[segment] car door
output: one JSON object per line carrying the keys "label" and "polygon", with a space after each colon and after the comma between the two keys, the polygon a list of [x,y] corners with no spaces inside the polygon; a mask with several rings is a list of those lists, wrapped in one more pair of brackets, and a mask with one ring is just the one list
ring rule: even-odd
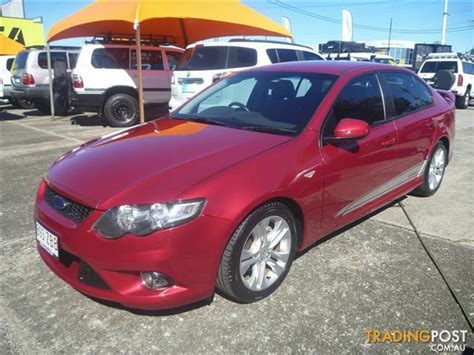
{"label": "car door", "polygon": [[435,131],[435,126],[434,122],[438,113],[436,108],[434,107],[431,92],[422,81],[413,74],[396,71],[388,71],[381,74],[381,79],[386,87],[388,95],[387,106],[387,110],[389,118],[394,121],[398,131],[399,139],[397,146],[396,173],[401,176],[400,185],[408,183],[421,174],[426,160],[429,155],[429,152]]}
{"label": "car door", "polygon": [[[393,122],[385,120],[385,105],[380,83],[376,75],[373,73],[360,76],[350,81],[341,91],[326,119],[321,130],[321,153],[324,164],[324,202],[322,224],[323,234],[333,231],[362,216],[381,200],[384,194],[390,190],[390,181],[393,177],[395,170],[394,162],[396,157],[397,130]],[[324,137],[332,136],[337,123],[345,118],[359,119],[366,121],[370,127],[368,135],[358,140],[335,143],[325,142]]]}
{"label": "car door", "polygon": [[[171,84],[169,75],[169,71],[165,69],[162,50],[158,48],[152,49],[142,49],[142,57],[143,91],[145,103],[165,103],[169,101],[171,94]],[[131,74],[134,79],[136,85],[138,88],[138,79],[136,55],[136,49],[131,49]]]}

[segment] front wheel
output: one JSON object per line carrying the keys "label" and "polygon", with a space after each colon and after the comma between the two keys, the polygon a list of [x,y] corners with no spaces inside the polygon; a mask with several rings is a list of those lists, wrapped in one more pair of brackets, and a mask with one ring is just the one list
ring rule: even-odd
{"label": "front wheel", "polygon": [[431,196],[435,194],[439,188],[442,182],[444,175],[447,162],[447,150],[445,146],[442,142],[438,142],[426,166],[423,174],[424,178],[423,184],[421,185],[413,191],[414,195],[422,197],[427,197]]}
{"label": "front wheel", "polygon": [[297,232],[293,215],[286,205],[277,201],[263,205],[255,210],[241,223],[232,236],[226,247],[218,272],[217,286],[220,291],[230,298],[238,302],[247,303],[255,302],[268,296],[278,288],[288,273],[295,255],[295,249],[297,238]]}
{"label": "front wheel", "polygon": [[113,127],[127,127],[135,125],[138,121],[138,102],[136,98],[128,94],[122,93],[118,93],[120,94],[115,94],[109,97],[105,103],[104,108],[104,114],[105,118],[109,124]]}

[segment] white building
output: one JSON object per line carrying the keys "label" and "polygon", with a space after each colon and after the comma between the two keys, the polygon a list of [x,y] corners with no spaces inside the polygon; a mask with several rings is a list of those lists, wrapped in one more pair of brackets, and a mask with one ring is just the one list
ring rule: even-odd
{"label": "white building", "polygon": [[413,62],[413,53],[416,42],[403,40],[390,40],[390,49],[388,48],[389,46],[388,40],[369,40],[365,42],[367,46],[372,46],[376,48],[376,53],[385,54],[390,56],[394,58],[396,62],[400,65],[407,66],[412,66]]}

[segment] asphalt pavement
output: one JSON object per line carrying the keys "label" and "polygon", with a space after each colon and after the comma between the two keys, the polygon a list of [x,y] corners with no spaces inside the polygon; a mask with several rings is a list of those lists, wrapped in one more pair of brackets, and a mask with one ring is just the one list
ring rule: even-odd
{"label": "asphalt pavement", "polygon": [[104,125],[98,116],[83,114],[54,120],[33,110],[25,111],[2,107],[0,112],[1,182],[0,337],[0,353],[169,353],[246,353],[265,352],[278,353],[307,352],[322,354],[430,352],[428,343],[367,343],[366,330],[402,329],[467,330],[469,335],[464,345],[474,346],[473,336],[465,315],[474,323],[474,186],[474,109],[457,111],[455,155],[447,170],[444,182],[437,194],[430,198],[407,197],[402,203],[445,277],[446,282],[423,248],[406,216],[397,204],[314,246],[296,260],[286,280],[274,294],[265,300],[249,305],[236,304],[217,295],[210,305],[200,304],[165,312],[133,312],[91,299],[74,290],[57,277],[45,266],[36,252],[35,232],[32,214],[36,188],[49,165],[66,151],[87,140],[118,130]]}

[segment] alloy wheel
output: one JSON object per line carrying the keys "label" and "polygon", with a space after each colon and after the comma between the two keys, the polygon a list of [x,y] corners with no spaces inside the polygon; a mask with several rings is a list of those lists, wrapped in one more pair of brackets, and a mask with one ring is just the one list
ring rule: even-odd
{"label": "alloy wheel", "polygon": [[430,163],[428,175],[428,180],[429,188],[433,191],[437,189],[440,184],[444,174],[445,164],[446,159],[444,149],[438,148],[433,155]]}

